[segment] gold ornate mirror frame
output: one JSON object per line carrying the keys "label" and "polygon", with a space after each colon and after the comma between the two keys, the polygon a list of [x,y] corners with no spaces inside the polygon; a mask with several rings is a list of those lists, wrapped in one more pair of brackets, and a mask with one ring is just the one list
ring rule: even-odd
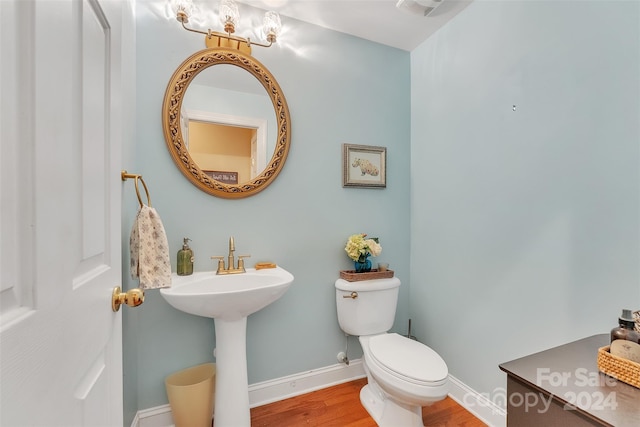
{"label": "gold ornate mirror frame", "polygon": [[[273,75],[256,59],[239,51],[225,48],[216,48],[199,51],[185,60],[174,73],[167,87],[162,107],[164,136],[171,156],[182,173],[198,188],[214,196],[225,198],[242,198],[254,195],[263,190],[274,180],[281,170],[286,160],[290,144],[290,115],[284,94]],[[184,142],[180,122],[180,114],[184,96],[189,85],[200,72],[210,67],[221,64],[231,64],[246,70],[262,84],[272,102],[275,111],[277,130],[277,138],[273,155],[270,161],[262,172],[252,180],[237,184],[226,184],[215,180],[204,173],[191,157]]]}

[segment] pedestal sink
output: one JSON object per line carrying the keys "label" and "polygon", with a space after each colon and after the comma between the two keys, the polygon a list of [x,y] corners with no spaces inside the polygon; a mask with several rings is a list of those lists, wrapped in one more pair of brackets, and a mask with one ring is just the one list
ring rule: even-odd
{"label": "pedestal sink", "polygon": [[261,270],[247,269],[246,273],[227,275],[218,275],[214,272],[196,272],[189,276],[172,275],[172,287],[160,289],[160,293],[170,305],[184,312],[214,319],[216,338],[216,386],[214,419],[215,427],[250,427],[250,418],[246,353],[246,332],[247,316],[258,311],[278,299],[287,291],[294,279],[292,274],[280,267]]}

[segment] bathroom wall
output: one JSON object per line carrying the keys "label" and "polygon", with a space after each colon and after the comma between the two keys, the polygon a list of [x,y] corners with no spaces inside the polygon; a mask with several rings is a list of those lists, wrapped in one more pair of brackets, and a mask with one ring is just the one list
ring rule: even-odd
{"label": "bathroom wall", "polygon": [[[251,253],[250,264],[271,259],[293,273],[295,280],[289,291],[278,301],[248,318],[248,359],[249,383],[253,383],[333,365],[338,352],[344,349],[345,339],[336,320],[334,284],[340,270],[354,268],[343,249],[348,235],[361,232],[379,237],[384,250],[378,259],[389,263],[403,283],[395,329],[405,333],[408,317],[409,247],[410,57],[408,53],[282,17],[286,29],[277,45],[268,49],[254,47],[254,56],[274,74],[286,96],[291,114],[292,136],[289,158],[275,183],[254,197],[230,201],[205,194],[187,181],[172,162],[162,134],[161,108],[166,86],[174,70],[185,58],[204,47],[204,36],[183,31],[176,19],[164,17],[163,2],[137,1],[137,29],[137,141],[123,167],[142,174],[149,187],[153,207],[158,210],[167,232],[172,256],[179,250],[183,237],[190,237],[195,255],[195,270],[212,270],[216,267],[210,256],[227,254],[229,236],[234,236],[238,253]],[[124,313],[125,401],[136,401],[138,410],[167,404],[163,378],[170,373],[200,363],[211,361],[215,341],[213,320],[180,313],[167,304],[156,290],[147,291],[144,305]],[[343,189],[341,151],[343,142],[387,147],[387,187],[383,189]],[[124,193],[123,248],[128,248],[127,236],[138,204],[133,193]],[[362,354],[355,339],[350,340],[349,356],[354,359]],[[126,286],[136,286],[127,274],[128,254],[124,255]],[[241,24],[238,33],[242,35],[249,24]],[[241,14],[248,16],[248,7],[241,5]],[[125,424],[132,418],[131,411],[126,411]]]}
{"label": "bathroom wall", "polygon": [[623,1],[476,1],[411,53],[412,142],[411,147],[411,312],[417,337],[432,346],[447,362],[451,373],[470,387],[500,404],[507,377],[497,367],[502,362],[595,334],[606,333],[615,326],[622,308],[640,309],[640,214],[639,209],[640,179],[640,3]]}

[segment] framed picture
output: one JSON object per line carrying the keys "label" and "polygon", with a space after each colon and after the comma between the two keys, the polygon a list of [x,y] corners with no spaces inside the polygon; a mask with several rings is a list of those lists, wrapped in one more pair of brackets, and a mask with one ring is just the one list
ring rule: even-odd
{"label": "framed picture", "polygon": [[348,144],[343,144],[343,187],[386,188],[386,147],[382,147]]}
{"label": "framed picture", "polygon": [[238,184],[238,172],[224,171],[219,171],[203,170],[203,172],[211,178],[225,184]]}

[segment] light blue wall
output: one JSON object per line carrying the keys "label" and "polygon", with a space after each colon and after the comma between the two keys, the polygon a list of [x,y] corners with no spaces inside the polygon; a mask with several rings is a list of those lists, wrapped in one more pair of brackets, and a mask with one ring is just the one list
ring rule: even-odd
{"label": "light blue wall", "polygon": [[411,147],[411,312],[417,336],[440,353],[447,362],[451,373],[473,389],[498,399],[507,380],[498,367],[500,363],[576,339],[608,331],[616,325],[621,308],[640,309],[639,251],[640,237],[640,13],[637,1],[476,1],[411,53],[412,142]]}
{"label": "light blue wall", "polygon": [[[131,163],[122,166],[143,175],[150,189],[152,204],[158,211],[166,228],[172,253],[179,251],[183,236],[192,238],[196,270],[214,270],[210,255],[226,255],[229,236],[234,235],[238,252],[252,254],[251,262],[273,260],[294,274],[294,284],[283,298],[248,319],[248,367],[250,384],[335,364],[337,353],[344,348],[344,335],[337,325],[334,286],[339,270],[353,268],[343,249],[349,234],[363,232],[379,237],[384,250],[381,256],[404,282],[395,327],[405,332],[408,315],[409,252],[410,53],[283,18],[287,30],[279,43],[270,49],[254,48],[254,56],[274,74],[287,98],[292,122],[292,144],[288,159],[276,182],[260,193],[247,199],[229,200],[209,196],[189,183],[175,166],[167,150],[162,133],[161,108],[166,86],[172,73],[183,60],[204,46],[204,37],[183,31],[175,19],[167,19],[148,2],[137,2],[137,138]],[[163,380],[168,373],[211,360],[215,344],[212,320],[184,314],[170,307],[156,290],[150,290],[142,307],[126,311],[124,352],[126,388],[125,399],[136,399],[139,410],[167,403]],[[341,143],[387,146],[387,189],[342,189]],[[128,234],[137,204],[133,190],[125,189],[124,239]],[[360,357],[357,339],[350,342],[350,357]],[[136,286],[125,270],[126,287]]]}

